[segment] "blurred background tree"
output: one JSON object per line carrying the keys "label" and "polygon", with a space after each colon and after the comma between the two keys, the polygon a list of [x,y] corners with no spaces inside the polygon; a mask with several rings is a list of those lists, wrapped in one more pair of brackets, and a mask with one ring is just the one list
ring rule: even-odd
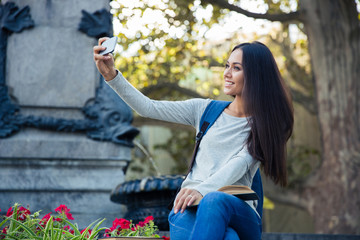
{"label": "blurred background tree", "polygon": [[[197,97],[222,99],[222,69],[231,48],[241,41],[259,40],[267,44],[273,52],[283,75],[291,89],[295,107],[300,106],[305,109],[306,113],[317,117],[320,133],[318,137],[319,146],[302,145],[295,140],[299,137],[295,133],[289,145],[289,188],[280,189],[265,181],[265,194],[275,201],[293,205],[305,210],[313,217],[316,232],[333,233],[359,234],[360,190],[360,178],[358,173],[360,165],[360,103],[358,99],[360,95],[360,41],[359,0],[234,0],[152,0],[136,1],[114,0],[112,4],[116,31],[120,40],[119,45],[120,51],[115,55],[116,65],[128,80],[150,98],[157,99],[180,100]],[[212,41],[206,37],[207,33],[224,27],[235,14],[257,19],[263,19],[274,23],[272,31],[265,35],[261,34],[245,35],[239,22],[233,22],[233,35],[221,41]],[[187,137],[174,131],[171,141],[158,148],[167,148],[171,155],[180,163],[176,168],[180,173],[182,162],[191,155],[192,147]],[[134,125],[162,125],[178,131],[192,131],[187,127],[145,119],[135,116]],[[308,139],[317,138],[310,132]],[[249,10],[250,6],[255,4],[257,8]]]}

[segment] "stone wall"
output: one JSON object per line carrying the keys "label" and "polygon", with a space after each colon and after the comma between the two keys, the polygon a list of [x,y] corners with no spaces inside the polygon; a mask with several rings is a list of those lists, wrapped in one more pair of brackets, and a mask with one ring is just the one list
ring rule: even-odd
{"label": "stone wall", "polygon": [[[89,138],[87,132],[63,131],[61,126],[55,131],[45,126],[47,119],[57,120],[59,125],[69,120],[80,121],[85,119],[84,108],[97,97],[97,90],[100,86],[101,79],[93,61],[92,48],[98,41],[77,29],[83,16],[82,10],[92,13],[102,9],[109,11],[109,0],[88,0],[84,1],[70,0],[12,0],[19,9],[29,6],[34,26],[19,33],[13,33],[7,38],[6,63],[6,84],[9,96],[18,107],[23,121],[29,121],[36,117],[44,120],[36,127],[23,126],[15,133],[0,139],[0,208],[5,211],[16,202],[30,207],[31,211],[43,210],[43,215],[55,209],[61,204],[67,205],[80,227],[84,227],[99,218],[107,218],[105,225],[109,226],[115,217],[121,217],[125,210],[123,206],[110,202],[110,192],[118,184],[124,181],[124,170],[131,159],[131,146],[108,141],[96,141]],[[115,123],[117,128],[121,128],[121,123]],[[97,139],[104,139],[99,132]],[[131,110],[125,110],[126,114],[131,114]],[[11,1],[1,1],[5,4]],[[132,116],[126,118],[132,120]]]}

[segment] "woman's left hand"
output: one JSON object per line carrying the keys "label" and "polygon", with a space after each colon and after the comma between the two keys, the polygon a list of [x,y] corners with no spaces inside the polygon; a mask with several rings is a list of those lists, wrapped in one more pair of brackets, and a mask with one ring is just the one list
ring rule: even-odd
{"label": "woman's left hand", "polygon": [[193,189],[184,188],[180,190],[176,198],[174,206],[174,212],[176,215],[181,208],[181,213],[183,213],[187,207],[193,204],[197,199],[202,198],[202,196],[198,191]]}

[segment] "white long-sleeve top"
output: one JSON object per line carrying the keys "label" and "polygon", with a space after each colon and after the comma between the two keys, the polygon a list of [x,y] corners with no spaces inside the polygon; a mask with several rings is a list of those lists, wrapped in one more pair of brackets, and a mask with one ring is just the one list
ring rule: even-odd
{"label": "white long-sleeve top", "polygon": [[[248,152],[245,143],[250,130],[247,117],[235,117],[223,112],[204,136],[200,144],[192,170],[183,182],[181,187],[195,189],[204,196],[208,193],[214,191],[226,185],[245,185],[251,187],[252,180],[261,162],[254,159]],[[211,100],[209,99],[193,99],[182,101],[165,101],[151,100],[136,89],[119,72],[116,77],[107,83],[129,106],[141,116],[150,118],[193,126],[198,133],[200,119],[205,109]],[[256,207],[257,201],[246,201],[256,212]]]}

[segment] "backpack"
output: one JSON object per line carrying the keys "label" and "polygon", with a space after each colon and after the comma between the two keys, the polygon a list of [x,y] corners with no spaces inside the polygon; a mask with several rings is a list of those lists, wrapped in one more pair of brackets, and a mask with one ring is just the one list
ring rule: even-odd
{"label": "backpack", "polygon": [[[198,148],[202,138],[220,115],[224,110],[231,102],[227,101],[222,101],[212,100],[208,105],[205,110],[200,120],[200,129],[196,137],[196,142],[194,151],[191,163],[189,169],[189,173],[193,166]],[[256,209],[262,219],[263,205],[263,190],[261,177],[259,168],[254,176],[252,184],[251,189],[255,191],[259,198],[258,203]]]}

